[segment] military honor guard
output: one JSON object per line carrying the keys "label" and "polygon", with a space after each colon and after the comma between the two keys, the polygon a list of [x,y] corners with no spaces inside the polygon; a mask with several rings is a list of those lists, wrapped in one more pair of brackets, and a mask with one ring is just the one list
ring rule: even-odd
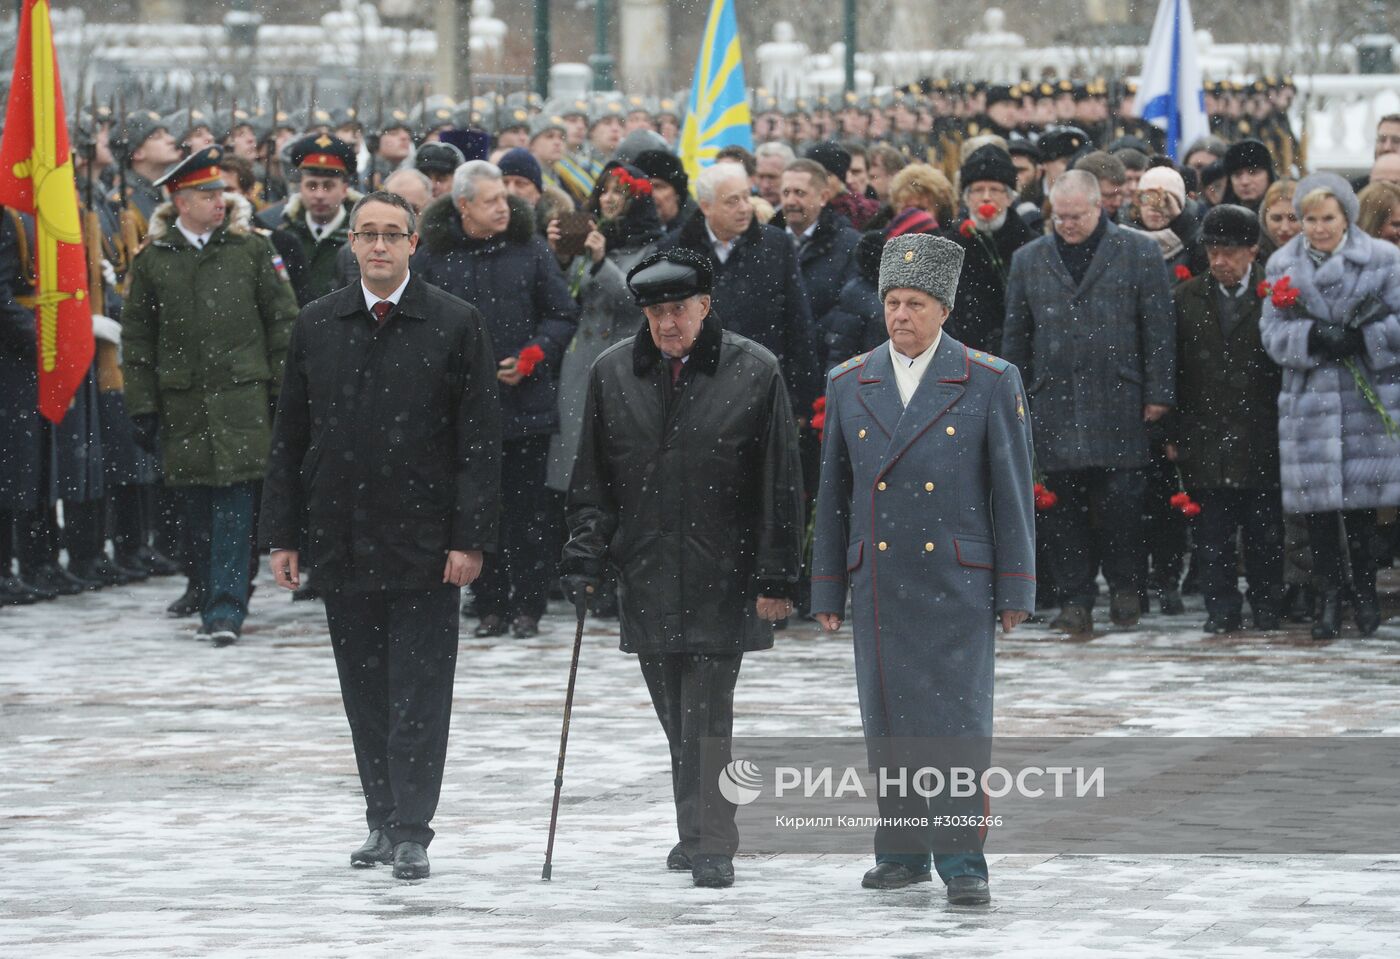
{"label": "military honor guard", "polygon": [[[628,273],[628,285],[647,318],[639,333],[602,352],[589,374],[581,438],[568,496],[569,541],[563,555],[564,586],[571,599],[581,604],[612,567],[616,572],[622,651],[636,655],[670,749],[679,840],[667,858],[668,869],[689,871],[696,886],[726,887],[734,881],[732,858],[740,843],[732,806],[720,795],[717,778],[702,775],[706,761],[728,762],[735,686],[744,654],[773,646],[773,623],[788,616],[796,599],[802,559],[803,499],[796,426],[776,357],[754,341],[724,330],[711,308],[712,271],[708,257],[675,248],[646,258]],[[706,751],[706,739],[721,746]]]}
{"label": "military honor guard", "polygon": [[330,134],[322,132],[305,137],[290,146],[290,161],[300,172],[299,190],[288,203],[277,228],[297,238],[302,245],[306,266],[302,281],[296,292],[299,304],[304,305],[337,289],[336,266],[339,251],[348,241],[348,214],[360,194],[350,187],[356,168],[356,153],[350,145]]}
{"label": "military honor guard", "polygon": [[[889,743],[965,738],[989,741],[993,726],[994,635],[997,622],[1009,632],[1035,609],[1034,518],[1029,414],[1019,371],[1005,361],[964,345],[941,331],[954,302],[963,255],[959,246],[941,237],[911,234],[893,238],[885,247],[878,277],[889,341],[836,367],[828,374],[824,439],[813,551],[812,611],[829,632],[840,628],[851,591],[856,673],[863,727],[872,769],[892,766]],[[862,879],[867,888],[894,888],[931,880],[930,857],[954,904],[978,904],[990,901],[981,833],[974,827],[926,829],[882,825],[875,833],[876,865]],[[893,795],[879,797],[880,818],[891,823],[949,812],[982,815],[984,807]]]}

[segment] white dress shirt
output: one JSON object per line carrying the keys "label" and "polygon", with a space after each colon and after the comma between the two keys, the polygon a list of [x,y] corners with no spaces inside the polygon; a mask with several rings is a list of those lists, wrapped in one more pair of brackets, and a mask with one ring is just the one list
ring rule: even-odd
{"label": "white dress shirt", "polygon": [[206,245],[213,231],[207,231],[201,234],[197,234],[193,232],[186,227],[181,219],[177,217],[176,221],[176,225],[181,233],[194,248],[201,249]]}
{"label": "white dress shirt", "polygon": [[367,311],[372,314],[374,305],[386,300],[397,306],[409,281],[410,275],[406,273],[404,280],[390,295],[383,297],[378,296],[370,291],[361,280],[362,291],[365,299]]}
{"label": "white dress shirt", "polygon": [[941,328],[931,345],[918,356],[911,359],[898,352],[891,339],[889,346],[897,385],[902,403],[906,406],[918,387],[941,341]]}
{"label": "white dress shirt", "polygon": [[347,214],[343,203],[337,210],[335,217],[326,224],[317,224],[311,217],[309,210],[306,215],[305,221],[313,236],[317,242],[333,233],[341,225]]}
{"label": "white dress shirt", "polygon": [[726,263],[728,258],[732,251],[734,243],[734,240],[726,242],[719,239],[707,223],[706,228],[709,240],[717,258],[721,264]]}

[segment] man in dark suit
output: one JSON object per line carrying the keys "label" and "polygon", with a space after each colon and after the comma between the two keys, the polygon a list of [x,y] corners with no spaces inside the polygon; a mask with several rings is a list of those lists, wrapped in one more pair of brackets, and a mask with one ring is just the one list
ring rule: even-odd
{"label": "man in dark suit", "polygon": [[1206,633],[1226,633],[1242,628],[1242,602],[1237,586],[1236,533],[1242,530],[1250,607],[1256,629],[1278,628],[1277,606],[1283,578],[1283,525],[1280,488],[1277,400],[1283,373],[1263,349],[1260,334],[1262,264],[1257,261],[1260,227],[1256,214],[1241,206],[1222,203],[1205,216],[1201,235],[1209,260],[1209,272],[1177,287],[1174,292],[1177,326],[1179,406],[1172,420],[1167,455],[1178,465],[1186,490],[1202,510],[1192,523],[1200,581],[1207,612]]}
{"label": "man in dark suit", "polygon": [[[1110,616],[1115,625],[1129,627],[1140,621],[1141,525],[1149,450],[1147,424],[1161,419],[1175,403],[1174,318],[1166,268],[1157,244],[1146,236],[1119,228],[1101,210],[1098,180],[1088,171],[1072,170],[1062,174],[1051,189],[1054,233],[1029,243],[1014,253],[1007,288],[1004,357],[1026,373],[1028,406],[1034,411],[1036,461],[1060,503],[1044,514],[1044,530],[1064,608],[1050,627],[1073,635],[1092,631],[1091,611],[1097,596],[1095,546],[1111,591]],[[1090,543],[1096,526],[1098,543]]]}
{"label": "man in dark suit", "polygon": [[293,332],[264,491],[261,529],[278,585],[293,590],[299,583],[298,543],[304,530],[314,553],[367,809],[369,837],[350,859],[357,866],[391,861],[396,878],[424,878],[430,872],[426,851],[440,789],[450,718],[458,634],[460,589],[480,575],[484,553],[495,550],[499,505],[501,431],[494,354],[477,309],[409,274],[408,263],[416,244],[416,213],[396,194],[375,191],[357,203],[348,220],[362,280],[302,309]]}

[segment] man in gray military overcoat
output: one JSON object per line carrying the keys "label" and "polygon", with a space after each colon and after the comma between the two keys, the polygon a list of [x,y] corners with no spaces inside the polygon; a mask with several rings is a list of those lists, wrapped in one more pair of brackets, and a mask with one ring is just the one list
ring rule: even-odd
{"label": "man in gray military overcoat", "polygon": [[[827,381],[826,420],[813,556],[812,609],[827,630],[839,629],[852,588],[855,662],[863,726],[872,767],[891,767],[887,743],[970,737],[985,742],[992,735],[995,626],[999,617],[1005,632],[1024,621],[1034,607],[1034,522],[1030,427],[1021,378],[1017,368],[987,353],[971,350],[941,330],[952,306],[962,260],[961,248],[944,238],[910,234],[892,239],[884,250],[879,281],[889,341],[831,370]],[[961,830],[878,828],[875,837],[877,864],[862,879],[867,888],[893,888],[930,880],[930,857],[955,904],[989,902],[983,833],[975,824]],[[880,816],[890,818],[944,812],[984,814],[983,798],[954,807],[913,796],[880,798]]]}

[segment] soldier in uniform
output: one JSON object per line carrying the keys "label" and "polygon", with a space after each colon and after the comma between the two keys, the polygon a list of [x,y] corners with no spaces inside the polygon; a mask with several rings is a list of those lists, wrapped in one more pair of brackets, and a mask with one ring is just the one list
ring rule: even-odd
{"label": "soldier in uniform", "polygon": [[144,449],[155,449],[158,434],[165,483],[180,491],[190,532],[191,580],[202,597],[200,636],[223,646],[237,641],[247,610],[253,529],[254,483],[261,479],[269,448],[271,412],[297,307],[291,286],[269,242],[240,223],[227,223],[220,147],[208,147],[173,167],[160,181],[172,198],[152,218],[150,243],[134,258],[121,320],[127,406]]}
{"label": "soldier in uniform", "polygon": [[133,257],[144,239],[151,216],[164,199],[160,190],[152,184],[173,164],[181,159],[180,150],[164,119],[154,111],[138,110],[128,114],[119,130],[114,149],[122,169],[117,179],[117,185],[107,197],[108,205],[120,224],[120,246],[125,262]]}
{"label": "soldier in uniform", "polygon": [[277,228],[294,236],[301,242],[306,264],[304,279],[296,291],[298,302],[304,305],[336,289],[336,262],[339,251],[348,241],[348,213],[360,195],[349,187],[355,163],[355,154],[348,144],[327,133],[306,136],[290,147],[290,160],[300,174],[299,192],[288,203]]}
{"label": "soldier in uniform", "polygon": [[[813,550],[812,610],[825,629],[835,632],[844,618],[848,588],[853,590],[853,631],[862,723],[872,768],[905,767],[887,741],[969,737],[986,742],[993,732],[994,627],[1010,631],[1034,610],[1035,576],[1030,429],[1020,372],[1002,359],[970,349],[941,331],[955,300],[963,251],[942,237],[909,233],[889,240],[882,255],[879,281],[889,341],[832,369],[827,381],[825,431]],[[890,889],[931,880],[930,856],[954,904],[982,904],[990,900],[980,832],[975,828],[881,828],[875,834],[876,865],[863,878],[864,887]],[[879,797],[880,816],[893,820],[984,811],[980,796],[971,808],[892,794]]]}

